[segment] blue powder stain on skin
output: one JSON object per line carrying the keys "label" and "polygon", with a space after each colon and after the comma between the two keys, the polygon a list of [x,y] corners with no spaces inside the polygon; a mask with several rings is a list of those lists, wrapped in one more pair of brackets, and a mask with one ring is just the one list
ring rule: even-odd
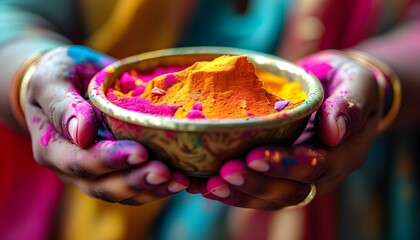
{"label": "blue powder stain on skin", "polygon": [[296,166],[297,164],[297,163],[296,159],[290,158],[286,158],[281,160],[283,169],[286,171],[291,167]]}
{"label": "blue powder stain on skin", "polygon": [[106,66],[114,62],[116,59],[111,58],[111,57],[106,55],[99,52],[93,51],[92,49],[82,46],[72,46],[70,47],[69,47],[67,52],[68,56],[72,58],[75,62],[77,64],[82,64],[88,62],[100,65],[101,66]]}

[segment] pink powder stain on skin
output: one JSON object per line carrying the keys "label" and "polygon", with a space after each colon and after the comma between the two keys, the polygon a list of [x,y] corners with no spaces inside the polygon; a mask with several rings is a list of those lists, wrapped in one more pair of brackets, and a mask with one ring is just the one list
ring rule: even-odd
{"label": "pink powder stain on skin", "polygon": [[42,146],[48,146],[49,143],[53,137],[53,132],[54,134],[55,128],[51,125],[49,125],[45,134],[41,137],[40,142]]}
{"label": "pink powder stain on skin", "polygon": [[31,121],[31,122],[37,124],[35,123],[40,123],[41,119],[38,117],[33,117]]}
{"label": "pink powder stain on skin", "polygon": [[308,72],[312,73],[318,77],[319,78],[325,78],[333,68],[334,67],[329,64],[325,63],[313,63],[313,61],[310,61],[303,64],[302,65],[302,66],[306,72]]}

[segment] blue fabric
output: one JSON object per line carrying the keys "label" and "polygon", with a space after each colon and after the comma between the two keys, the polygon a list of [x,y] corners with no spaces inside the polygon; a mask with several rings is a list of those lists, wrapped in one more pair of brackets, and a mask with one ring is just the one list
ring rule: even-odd
{"label": "blue fabric", "polygon": [[197,239],[204,240],[218,240],[226,238],[224,229],[225,225],[225,216],[227,207],[221,203],[214,201],[205,199],[200,195],[192,195],[186,192],[182,192],[172,197],[163,217],[159,223],[159,228],[156,232],[156,236],[152,239],[161,240],[193,240]]}
{"label": "blue fabric", "polygon": [[[291,1],[287,0],[250,0],[250,5],[245,13],[237,13],[230,2],[225,0],[201,0],[198,10],[194,16],[179,46],[220,46],[233,47],[269,53],[275,53],[275,50],[279,43],[279,37],[283,29],[285,19],[287,10]],[[225,232],[226,222],[225,215],[228,208],[227,206],[215,201],[206,199],[199,195],[193,195],[185,193],[180,193],[171,198],[167,209],[159,224],[159,228],[155,239],[160,240],[191,240],[195,239],[206,240],[222,239],[226,238]]]}
{"label": "blue fabric", "polygon": [[366,239],[411,240],[420,239],[420,225],[419,192],[420,188],[418,175],[419,169],[418,158],[419,154],[418,141],[418,130],[385,135],[375,141],[371,147],[365,165],[347,177],[341,186],[340,207],[339,211],[340,221],[340,238],[344,240],[357,239]]}
{"label": "blue fabric", "polygon": [[244,13],[238,13],[230,2],[225,0],[202,0],[191,22],[191,25],[187,28],[184,39],[180,42],[180,46],[220,46],[235,47],[263,52],[270,53],[274,53],[279,41],[283,29],[287,11],[292,1],[286,0],[250,0],[248,10]]}

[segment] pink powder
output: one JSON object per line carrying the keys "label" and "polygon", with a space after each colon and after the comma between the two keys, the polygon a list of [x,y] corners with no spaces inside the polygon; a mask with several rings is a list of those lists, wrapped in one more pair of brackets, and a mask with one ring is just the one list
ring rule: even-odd
{"label": "pink powder", "polygon": [[132,94],[133,97],[137,97],[144,93],[145,89],[145,86],[141,85],[137,86],[136,86],[133,91]]}
{"label": "pink powder", "polygon": [[121,76],[120,81],[120,86],[121,90],[123,93],[127,93],[136,87],[135,80],[128,72],[126,72]]}
{"label": "pink powder", "polygon": [[[131,96],[123,97],[116,95],[115,89],[111,88],[108,89],[106,95],[109,100],[116,105],[122,108],[132,111],[148,114],[163,116],[173,117],[179,106],[175,105],[171,106],[165,105],[152,105],[151,101],[143,99],[139,97],[145,90],[145,84],[142,85],[136,85],[136,78],[144,83],[148,82],[157,76],[167,74],[165,78],[165,84],[169,87],[176,83],[177,80],[175,74],[168,74],[168,73],[172,73],[180,71],[186,68],[186,66],[179,66],[175,67],[161,67],[149,72],[135,72],[135,77],[128,72],[124,73],[119,80],[119,85],[123,93],[127,93],[132,90]],[[193,118],[199,118],[198,114],[193,114]]]}
{"label": "pink powder", "polygon": [[201,103],[195,103],[192,107],[193,111],[194,110],[202,111],[203,108]]}
{"label": "pink powder", "polygon": [[108,99],[110,99],[113,103],[122,108],[132,111],[148,114],[163,116],[170,116],[170,117],[174,116],[175,112],[178,110],[179,106],[175,105],[171,106],[163,105],[151,105],[151,101],[143,99],[138,97],[118,98],[113,92],[109,91],[107,94]]}
{"label": "pink powder", "polygon": [[174,73],[183,70],[189,66],[167,66],[165,67],[159,67],[153,70],[154,71],[138,73],[138,77],[144,82],[146,83],[148,82],[157,76],[158,76],[169,73]]}
{"label": "pink powder", "polygon": [[169,88],[174,85],[177,81],[177,79],[175,75],[173,74],[169,74],[165,76],[164,80],[164,84],[165,88]]}
{"label": "pink powder", "polygon": [[187,118],[188,119],[205,119],[205,117],[201,111],[197,110],[192,110],[188,113]]}

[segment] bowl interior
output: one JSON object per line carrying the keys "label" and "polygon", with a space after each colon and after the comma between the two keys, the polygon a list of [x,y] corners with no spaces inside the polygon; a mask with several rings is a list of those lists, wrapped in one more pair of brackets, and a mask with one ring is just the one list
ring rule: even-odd
{"label": "bowl interior", "polygon": [[[186,131],[208,131],[218,129],[228,129],[268,127],[276,127],[288,124],[306,117],[316,110],[321,105],[323,98],[323,90],[321,84],[315,76],[306,72],[298,66],[290,62],[276,56],[241,49],[217,47],[189,47],[185,48],[177,48],[154,51],[133,56],[117,61],[96,74],[90,83],[88,89],[88,93],[91,100],[94,105],[105,114],[129,123],[154,128],[161,128],[169,130]],[[198,61],[210,61],[221,55],[247,55],[249,60],[253,63],[256,69],[262,69],[284,77],[290,82],[299,81],[303,90],[307,95],[307,99],[301,104],[289,110],[283,110],[277,113],[264,116],[244,119],[197,119],[193,120],[158,116],[140,113],[127,110],[119,107],[109,101],[105,94],[108,88],[113,86],[114,82],[125,72],[132,69],[136,69],[141,72],[149,71],[161,66],[184,66],[191,65]]]}

